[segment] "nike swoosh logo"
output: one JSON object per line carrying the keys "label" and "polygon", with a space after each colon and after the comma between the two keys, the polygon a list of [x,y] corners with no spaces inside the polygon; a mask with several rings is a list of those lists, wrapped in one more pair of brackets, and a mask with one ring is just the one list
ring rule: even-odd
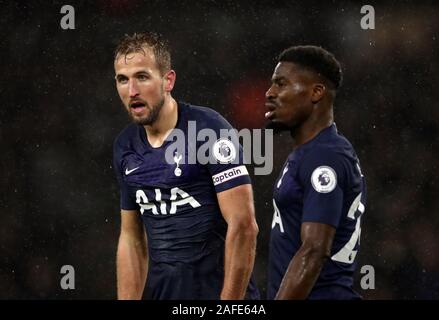
{"label": "nike swoosh logo", "polygon": [[126,169],[125,172],[126,175],[128,175],[138,169],[140,168],[138,167],[135,168],[130,170]]}

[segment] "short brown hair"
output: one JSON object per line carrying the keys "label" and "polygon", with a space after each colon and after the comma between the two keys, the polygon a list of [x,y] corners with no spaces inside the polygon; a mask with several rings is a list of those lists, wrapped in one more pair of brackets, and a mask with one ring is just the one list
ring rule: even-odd
{"label": "short brown hair", "polygon": [[115,60],[122,55],[127,55],[131,53],[138,52],[144,52],[145,54],[144,47],[151,49],[155,57],[156,62],[159,70],[163,74],[171,69],[171,56],[169,47],[168,43],[161,35],[151,32],[143,33],[135,33],[131,36],[126,34],[121,40],[117,47],[115,51]]}

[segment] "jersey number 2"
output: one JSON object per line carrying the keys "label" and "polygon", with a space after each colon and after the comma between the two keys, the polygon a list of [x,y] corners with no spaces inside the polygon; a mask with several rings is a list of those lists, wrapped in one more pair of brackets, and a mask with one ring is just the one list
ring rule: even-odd
{"label": "jersey number 2", "polygon": [[[352,220],[357,220],[356,222],[355,229],[350,239],[342,249],[341,249],[335,254],[331,258],[332,260],[344,263],[351,264],[353,263],[357,254],[357,250],[353,250],[356,246],[356,244],[360,242],[361,228],[361,217],[365,210],[365,207],[363,203],[361,203],[361,192],[355,199],[352,204],[348,212],[347,217]],[[356,212],[360,212],[359,213],[356,218]]]}

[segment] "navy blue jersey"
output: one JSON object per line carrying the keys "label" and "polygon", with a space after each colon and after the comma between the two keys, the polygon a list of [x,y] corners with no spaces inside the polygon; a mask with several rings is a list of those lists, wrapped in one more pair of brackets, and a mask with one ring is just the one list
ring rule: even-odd
{"label": "navy blue jersey", "polygon": [[365,212],[366,190],[365,182],[360,168],[359,161],[352,146],[348,140],[337,132],[335,123],[319,133],[314,139],[298,147],[289,155],[274,189],[274,197],[273,201],[274,209],[270,243],[268,299],[274,299],[289,264],[301,245],[301,223],[306,222],[317,222],[333,226],[336,230],[332,246],[330,258],[326,261],[308,299],[353,299],[361,297],[353,290],[353,276],[356,265],[356,257],[359,250],[361,227],[361,215]]}
{"label": "navy blue jersey", "polygon": [[[178,123],[170,135],[183,132],[185,141],[183,150],[176,150],[170,161],[166,161],[166,154],[172,147],[177,138],[167,139],[161,147],[154,148],[149,144],[144,127],[136,124],[129,125],[116,139],[114,145],[114,164],[121,191],[121,209],[140,211],[148,238],[149,267],[146,288],[150,298],[157,299],[218,299],[222,288],[224,275],[224,247],[227,225],[222,216],[217,199],[217,193],[243,184],[250,184],[250,179],[242,158],[242,151],[239,143],[235,144],[225,137],[222,129],[232,129],[229,123],[216,112],[211,109],[178,103]],[[208,145],[192,136],[204,129],[213,129],[218,139]],[[200,163],[195,156],[200,150],[210,157],[216,155],[216,162]],[[251,282],[248,294],[248,298],[258,298],[258,291]]]}

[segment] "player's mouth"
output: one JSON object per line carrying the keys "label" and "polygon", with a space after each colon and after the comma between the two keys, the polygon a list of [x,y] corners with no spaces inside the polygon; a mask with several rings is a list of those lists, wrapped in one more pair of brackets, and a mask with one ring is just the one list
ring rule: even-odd
{"label": "player's mouth", "polygon": [[273,103],[268,102],[264,104],[267,110],[268,108],[268,110],[265,114],[265,118],[269,120],[273,119],[274,118],[275,110],[277,106],[277,105]]}
{"label": "player's mouth", "polygon": [[136,114],[143,112],[146,108],[146,104],[144,102],[140,101],[133,101],[131,102],[130,103],[130,109]]}

